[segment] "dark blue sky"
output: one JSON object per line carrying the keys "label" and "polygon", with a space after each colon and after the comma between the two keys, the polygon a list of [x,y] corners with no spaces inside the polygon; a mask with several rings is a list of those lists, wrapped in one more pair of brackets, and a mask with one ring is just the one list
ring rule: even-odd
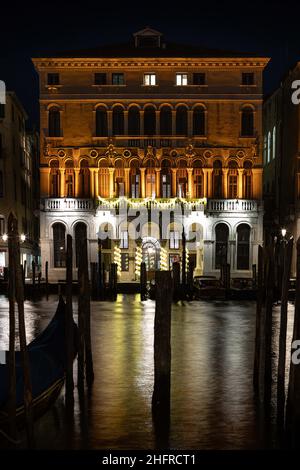
{"label": "dark blue sky", "polygon": [[280,78],[290,65],[300,59],[300,34],[299,30],[300,2],[292,1],[265,1],[261,0],[219,1],[212,0],[189,2],[183,1],[180,8],[178,0],[171,2],[169,0],[136,2],[127,1],[120,4],[114,0],[93,2],[86,0],[77,4],[69,1],[57,0],[35,3],[29,1],[18,4],[8,2],[0,7],[0,33],[1,37],[0,60],[0,78],[6,82],[8,89],[15,90],[28,113],[32,123],[38,122],[38,100],[37,77],[30,60],[31,56],[47,54],[47,51],[87,48],[103,44],[127,41],[132,33],[148,25],[163,32],[166,38],[171,41],[202,45],[213,48],[255,52],[273,58],[265,73],[265,92],[268,93],[277,86]]}

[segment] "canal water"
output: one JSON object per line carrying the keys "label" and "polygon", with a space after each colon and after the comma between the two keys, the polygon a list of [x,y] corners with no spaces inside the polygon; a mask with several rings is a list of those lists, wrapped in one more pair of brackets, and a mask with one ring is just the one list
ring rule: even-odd
{"label": "canal water", "polygon": [[[276,446],[271,433],[263,427],[255,405],[252,388],[252,373],[255,326],[255,302],[218,301],[214,302],[194,301],[172,306],[172,355],[170,448],[181,449],[249,449]],[[95,380],[92,392],[80,401],[76,389],[74,421],[66,421],[63,392],[54,405],[35,425],[37,448],[56,449],[102,449],[150,449],[156,446],[155,435],[151,413],[151,401],[153,385],[153,332],[155,303],[150,300],[141,303],[138,295],[118,295],[117,302],[92,302],[92,337],[94,358]],[[44,329],[56,310],[57,296],[51,296],[49,300],[27,301],[25,307],[28,342]],[[6,297],[0,297],[0,349],[8,349],[8,303]],[[274,313],[274,369],[276,363],[279,311],[279,306]],[[290,343],[292,327],[293,307],[289,306],[288,350]],[[77,305],[76,300],[74,304],[75,320]]]}

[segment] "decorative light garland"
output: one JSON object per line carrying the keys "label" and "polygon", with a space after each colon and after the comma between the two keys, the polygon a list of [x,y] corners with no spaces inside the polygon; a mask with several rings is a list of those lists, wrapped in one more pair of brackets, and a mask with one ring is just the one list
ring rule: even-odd
{"label": "decorative light garland", "polygon": [[135,274],[137,279],[140,279],[140,269],[142,261],[142,247],[138,245],[137,247],[136,245],[135,260]]}
{"label": "decorative light garland", "polygon": [[164,199],[156,199],[152,197],[149,197],[141,199],[136,199],[128,198],[124,196],[117,198],[104,198],[98,195],[98,200],[101,205],[112,207],[117,207],[121,202],[125,203],[131,207],[147,206],[150,203],[160,208],[166,208],[173,207],[177,204],[182,204],[186,205],[190,207],[194,205],[201,204],[206,205],[207,201],[207,198],[193,199],[187,200],[187,199],[179,197]]}
{"label": "decorative light garland", "polygon": [[163,247],[161,247],[160,254],[160,269],[163,270],[168,270],[168,254],[167,250]]}
{"label": "decorative light garland", "polygon": [[119,246],[115,245],[114,250],[114,263],[118,264],[117,265],[117,273],[119,277],[121,274],[121,248],[120,250]]}

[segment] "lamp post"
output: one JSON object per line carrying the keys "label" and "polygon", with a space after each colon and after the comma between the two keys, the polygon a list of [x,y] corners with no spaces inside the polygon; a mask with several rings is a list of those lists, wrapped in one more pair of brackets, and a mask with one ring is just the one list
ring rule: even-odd
{"label": "lamp post", "polygon": [[185,203],[181,202],[182,216],[182,297],[185,298],[186,286],[186,240],[184,224],[184,204]]}

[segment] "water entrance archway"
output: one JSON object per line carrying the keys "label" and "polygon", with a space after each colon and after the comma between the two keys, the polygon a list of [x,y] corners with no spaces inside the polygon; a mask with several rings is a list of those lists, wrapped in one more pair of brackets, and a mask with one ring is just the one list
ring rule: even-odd
{"label": "water entrance archway", "polygon": [[158,240],[152,237],[145,237],[142,241],[142,251],[143,261],[145,262],[147,271],[155,271],[160,269],[160,248],[161,250],[160,244]]}

